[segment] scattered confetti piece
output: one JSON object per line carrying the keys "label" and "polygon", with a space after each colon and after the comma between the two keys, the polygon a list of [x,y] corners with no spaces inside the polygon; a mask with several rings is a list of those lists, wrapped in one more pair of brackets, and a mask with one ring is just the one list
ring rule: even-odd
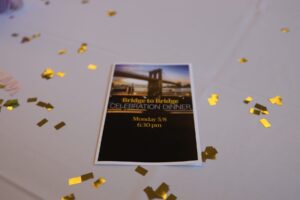
{"label": "scattered confetti piece", "polygon": [[76,177],[71,178],[68,180],[68,184],[71,185],[69,186],[79,184],[90,179],[93,179],[94,177],[92,172]]}
{"label": "scattered confetti piece", "polygon": [[31,41],[31,39],[30,38],[25,36],[25,37],[22,38],[21,43],[26,43]]}
{"label": "scattered confetti piece", "polygon": [[107,11],[107,16],[108,16],[112,17],[116,15],[118,13],[114,10],[111,9]]}
{"label": "scattered confetti piece", "polygon": [[93,64],[90,64],[86,67],[90,70],[96,70],[97,69],[97,65]]}
{"label": "scattered confetti piece", "polygon": [[282,106],[283,105],[282,98],[281,96],[274,96],[276,97],[269,98],[269,101],[273,104],[277,104],[275,105]]}
{"label": "scattered confetti piece", "polygon": [[6,86],[5,85],[0,83],[0,89],[4,89]]}
{"label": "scattered confetti piece", "polygon": [[54,77],[55,73],[51,68],[48,68],[44,70],[44,71],[41,75],[41,77],[48,80]]}
{"label": "scattered confetti piece", "polygon": [[267,119],[263,118],[261,120],[260,118],[260,123],[266,128],[272,127],[271,126],[271,125]]}
{"label": "scattered confetti piece", "polygon": [[170,194],[166,200],[176,200],[177,198],[175,195],[171,194]]}
{"label": "scattered confetti piece", "polygon": [[262,111],[267,111],[267,107],[264,106],[260,104],[256,103],[254,107]]}
{"label": "scattered confetti piece", "polygon": [[244,101],[245,104],[249,104],[252,100],[253,102],[253,98],[250,96],[249,96],[245,98]]}
{"label": "scattered confetti piece", "polygon": [[97,179],[93,184],[94,187],[97,188],[98,188],[103,185],[106,181],[106,179],[101,177],[102,178]]}
{"label": "scattered confetti piece", "polygon": [[67,53],[67,49],[61,49],[60,51],[59,49],[57,53],[60,55],[63,55]]}
{"label": "scattered confetti piece", "polygon": [[72,194],[65,196],[62,197],[61,200],[75,200],[75,197],[73,193]]}
{"label": "scattered confetti piece", "polygon": [[217,94],[212,94],[210,98],[208,98],[208,102],[210,106],[215,106],[219,100],[219,95]]}
{"label": "scattered confetti piece", "polygon": [[146,194],[149,200],[155,199],[156,198],[160,198],[155,192],[152,188],[153,187],[149,187],[149,186],[145,188],[144,191]]}
{"label": "scattered confetti piece", "polygon": [[143,176],[145,176],[147,173],[149,171],[144,168],[140,166],[137,166],[135,170],[135,171]]}
{"label": "scattered confetti piece", "polygon": [[45,106],[45,108],[49,111],[53,110],[54,108],[54,106],[49,103],[48,102]]}
{"label": "scattered confetti piece", "polygon": [[250,108],[249,112],[252,114],[259,115],[260,115],[261,111],[254,108]]}
{"label": "scattered confetti piece", "polygon": [[85,53],[87,50],[87,44],[86,43],[82,43],[78,50],[76,51],[80,54]]}
{"label": "scattered confetti piece", "polygon": [[202,161],[205,162],[206,162],[207,159],[215,160],[216,159],[216,155],[218,152],[215,148],[211,146],[207,146],[203,152],[202,153]]}
{"label": "scattered confetti piece", "polygon": [[63,72],[58,72],[55,74],[61,78],[63,78],[65,75],[65,73]]}
{"label": "scattered confetti piece", "polygon": [[290,31],[289,28],[285,27],[280,29],[282,31],[280,32],[287,33]]}
{"label": "scattered confetti piece", "polygon": [[11,36],[14,37],[18,37],[20,35],[17,33],[12,33]]}
{"label": "scattered confetti piece", "polygon": [[49,121],[45,118],[43,119],[39,122],[38,121],[37,126],[41,127]]}
{"label": "scattered confetti piece", "polygon": [[36,105],[40,107],[44,107],[43,108],[47,106],[47,103],[40,101],[36,104]]}
{"label": "scattered confetti piece", "polygon": [[12,100],[7,100],[4,104],[3,106],[7,108],[7,110],[12,110],[17,107],[19,106],[19,104],[18,99],[10,99]]}
{"label": "scattered confetti piece", "polygon": [[0,99],[0,106],[2,104],[4,100],[2,99]]}
{"label": "scattered confetti piece", "polygon": [[249,61],[245,58],[240,58],[238,61],[239,63],[244,64],[245,63]]}
{"label": "scattered confetti piece", "polygon": [[160,197],[163,199],[166,199],[167,198],[167,194],[169,190],[169,186],[165,183],[164,182],[156,189],[155,193]]}
{"label": "scattered confetti piece", "polygon": [[37,101],[37,97],[31,97],[33,98],[28,98],[27,101],[28,103],[35,102]]}
{"label": "scattered confetti piece", "polygon": [[261,111],[262,114],[267,115],[269,114],[269,111]]}
{"label": "scattered confetti piece", "polygon": [[65,122],[61,122],[54,126],[55,129],[58,130],[65,126],[66,125]]}
{"label": "scattered confetti piece", "polygon": [[37,34],[33,34],[31,38],[34,39],[38,38],[42,35],[39,33],[35,33]]}

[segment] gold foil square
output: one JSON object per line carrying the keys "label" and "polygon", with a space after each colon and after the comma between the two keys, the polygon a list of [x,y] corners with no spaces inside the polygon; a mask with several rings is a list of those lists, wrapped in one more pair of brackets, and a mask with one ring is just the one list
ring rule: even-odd
{"label": "gold foil square", "polygon": [[106,179],[101,177],[102,178],[97,179],[93,184],[94,187],[97,188],[98,188],[103,185],[106,181]]}
{"label": "gold foil square", "polygon": [[81,54],[86,52],[87,50],[87,43],[82,43],[78,50],[77,49],[77,53]]}
{"label": "gold foil square", "polygon": [[143,176],[145,176],[147,173],[149,171],[144,168],[140,166],[137,166],[135,170],[135,171]]}
{"label": "gold foil square", "polygon": [[215,106],[219,100],[219,95],[214,93],[210,95],[212,96],[209,98],[208,97],[208,102],[210,106]]}
{"label": "gold foil square", "polygon": [[47,80],[48,80],[54,77],[55,73],[54,70],[50,69],[52,68],[48,68],[46,69],[45,69],[41,75],[41,77]]}
{"label": "gold foil square", "polygon": [[206,162],[207,159],[215,160],[216,158],[216,154],[219,152],[212,146],[207,146],[203,152],[202,153],[202,161],[205,162]]}
{"label": "gold foil square", "polygon": [[248,104],[253,101],[253,98],[250,96],[249,96],[245,98],[244,101],[245,104]]}
{"label": "gold foil square", "polygon": [[58,130],[65,126],[66,125],[65,122],[61,122],[54,126],[55,129]]}
{"label": "gold foil square", "polygon": [[56,75],[61,78],[63,78],[65,75],[65,73],[63,72],[57,72]]}
{"label": "gold foil square", "polygon": [[41,127],[49,121],[45,118],[43,119],[39,122],[38,121],[37,126]]}
{"label": "gold foil square", "polygon": [[271,125],[267,119],[263,118],[261,120],[260,118],[260,123],[266,128],[270,128],[271,126]]}

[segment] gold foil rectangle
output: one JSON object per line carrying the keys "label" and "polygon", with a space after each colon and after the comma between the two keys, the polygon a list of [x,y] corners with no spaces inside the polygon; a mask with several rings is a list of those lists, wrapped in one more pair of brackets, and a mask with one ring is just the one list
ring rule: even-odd
{"label": "gold foil rectangle", "polygon": [[49,104],[46,103],[41,101],[39,101],[36,105],[44,108],[45,107]]}
{"label": "gold foil rectangle", "polygon": [[61,200],[75,200],[75,197],[73,193],[72,194],[65,196],[62,197]]}
{"label": "gold foil rectangle", "polygon": [[41,127],[49,121],[45,118],[43,119],[39,122],[38,121],[37,126]]}
{"label": "gold foil rectangle", "polygon": [[135,171],[143,176],[145,176],[147,174],[148,170],[140,166],[137,166],[135,170]]}
{"label": "gold foil rectangle", "polygon": [[206,162],[207,159],[215,160],[216,158],[216,154],[219,152],[212,146],[207,146],[203,152],[202,153],[202,161],[205,162]]}
{"label": "gold foil rectangle", "polygon": [[267,119],[263,118],[261,120],[260,118],[260,123],[266,128],[270,128],[271,126],[271,125]]}
{"label": "gold foil rectangle", "polygon": [[102,178],[97,179],[93,184],[94,187],[97,188],[98,188],[103,185],[106,181],[106,179],[101,177]]}
{"label": "gold foil rectangle", "polygon": [[65,126],[66,125],[65,122],[61,121],[63,122],[61,122],[54,126],[55,129],[58,130]]}
{"label": "gold foil rectangle", "polygon": [[10,99],[12,100],[7,100],[4,104],[3,106],[7,108],[8,110],[12,110],[14,108],[18,107],[19,105],[18,99]]}
{"label": "gold foil rectangle", "polygon": [[55,73],[54,70],[50,69],[52,68],[49,68],[45,69],[41,75],[41,77],[48,80],[54,77]]}
{"label": "gold foil rectangle", "polygon": [[28,103],[35,102],[37,101],[37,97],[31,97],[33,98],[28,98],[27,101]]}
{"label": "gold foil rectangle", "polygon": [[77,177],[70,178],[68,181],[68,183],[70,186],[73,185],[79,184],[90,179],[94,178],[93,173],[91,172]]}
{"label": "gold foil rectangle", "polygon": [[77,53],[81,54],[86,52],[87,50],[87,43],[82,43],[78,50],[77,49]]}
{"label": "gold foil rectangle", "polygon": [[260,104],[256,103],[254,107],[262,111],[267,111],[267,107],[264,106]]}
{"label": "gold foil rectangle", "polygon": [[250,112],[251,114],[260,115],[261,111],[253,108],[250,108],[249,112]]}
{"label": "gold foil rectangle", "polygon": [[54,106],[49,103],[48,102],[45,106],[45,107],[48,111],[52,111],[50,110],[54,109]]}
{"label": "gold foil rectangle", "polygon": [[245,98],[244,101],[245,104],[249,104],[252,100],[253,102],[253,98],[250,96],[249,96]]}
{"label": "gold foil rectangle", "polygon": [[166,199],[167,198],[167,194],[169,190],[169,186],[165,183],[164,182],[156,189],[155,193],[160,197],[163,199]]}

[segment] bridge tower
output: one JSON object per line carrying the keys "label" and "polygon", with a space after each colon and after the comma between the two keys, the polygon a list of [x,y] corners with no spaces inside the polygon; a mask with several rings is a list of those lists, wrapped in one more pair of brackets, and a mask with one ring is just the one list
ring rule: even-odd
{"label": "bridge tower", "polygon": [[149,72],[148,90],[148,97],[160,97],[162,94],[162,69],[157,69]]}

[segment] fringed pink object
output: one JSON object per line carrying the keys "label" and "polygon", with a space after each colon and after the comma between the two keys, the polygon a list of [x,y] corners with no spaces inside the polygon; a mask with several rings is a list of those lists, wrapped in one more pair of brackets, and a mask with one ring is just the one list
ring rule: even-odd
{"label": "fringed pink object", "polygon": [[23,3],[23,0],[0,0],[0,13],[2,13],[8,10],[16,10],[22,7]]}
{"label": "fringed pink object", "polygon": [[19,82],[15,80],[12,76],[6,73],[0,71],[0,84],[6,86],[3,89],[7,92],[12,96],[19,92],[21,87],[20,86]]}

